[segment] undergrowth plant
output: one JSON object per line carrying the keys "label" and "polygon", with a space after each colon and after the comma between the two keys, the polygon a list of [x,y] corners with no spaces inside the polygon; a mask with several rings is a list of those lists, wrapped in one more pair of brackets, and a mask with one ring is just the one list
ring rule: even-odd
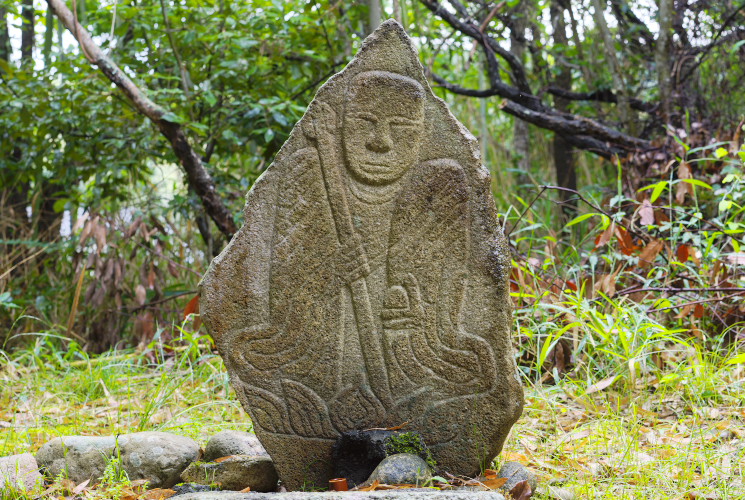
{"label": "undergrowth plant", "polygon": [[[624,190],[624,163],[617,161],[617,187],[613,192],[589,187],[579,192],[553,186],[543,186],[532,200],[515,197],[519,204],[506,212],[505,223],[513,253],[513,269],[510,284],[515,307],[516,336],[519,352],[519,364],[527,379],[557,382],[564,376],[585,381],[587,387],[606,377],[619,377],[632,389],[642,377],[651,374],[667,383],[684,380],[685,374],[706,362],[722,366],[745,340],[745,251],[742,247],[745,233],[745,146],[737,147],[738,141],[705,144],[692,148],[677,137],[680,156],[655,179],[633,192]],[[563,228],[553,226],[551,195],[556,191],[572,191],[579,209]],[[706,174],[708,183],[694,176]]]}

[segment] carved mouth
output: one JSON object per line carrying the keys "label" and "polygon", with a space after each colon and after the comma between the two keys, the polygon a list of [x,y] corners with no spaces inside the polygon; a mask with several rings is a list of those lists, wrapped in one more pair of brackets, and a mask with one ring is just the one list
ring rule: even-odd
{"label": "carved mouth", "polygon": [[390,172],[392,168],[390,165],[378,164],[367,163],[363,163],[360,167],[362,171],[368,174],[376,175],[385,174]]}

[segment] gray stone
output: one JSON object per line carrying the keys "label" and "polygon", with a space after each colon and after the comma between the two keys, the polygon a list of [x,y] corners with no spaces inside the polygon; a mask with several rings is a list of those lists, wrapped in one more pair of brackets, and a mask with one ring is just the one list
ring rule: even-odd
{"label": "gray stone", "polygon": [[501,478],[506,478],[509,480],[500,488],[505,491],[509,491],[522,481],[527,481],[532,491],[535,492],[538,485],[536,475],[528,468],[521,463],[512,461],[513,462],[505,462],[500,469],[497,476]]}
{"label": "gray stone", "polygon": [[213,461],[218,458],[234,455],[250,455],[254,456],[263,455],[269,456],[266,451],[259,441],[255,434],[241,431],[230,430],[226,430],[218,433],[211,437],[206,446],[204,452],[204,461]]}
{"label": "gray stone", "polygon": [[186,482],[209,485],[214,484],[219,485],[221,489],[239,491],[249,487],[254,491],[263,492],[276,491],[278,476],[272,460],[267,456],[250,456],[238,455],[219,462],[196,462],[191,464],[181,475],[182,480]]}
{"label": "gray stone", "polygon": [[33,455],[28,453],[3,457],[0,457],[0,491],[5,487],[21,489],[28,491],[32,490],[38,486],[43,484],[43,476],[39,473],[37,462]]}
{"label": "gray stone", "polygon": [[376,481],[382,484],[396,485],[397,484],[414,484],[418,486],[423,486],[430,482],[432,478],[432,472],[427,462],[417,455],[406,453],[402,453],[386,457],[375,469],[365,483],[367,485],[371,484]]}
{"label": "gray stone", "polygon": [[481,165],[477,140],[452,115],[444,102],[432,94],[414,46],[400,25],[388,20],[366,40],[355,59],[322,87],[274,161],[248,193],[243,226],[207,272],[200,286],[202,315],[228,368],[237,395],[252,420],[256,434],[275,463],[282,481],[291,490],[326,485],[332,474],[331,447],[340,433],[354,429],[387,428],[409,422],[406,429],[420,432],[441,470],[473,478],[500,450],[511,427],[522,412],[523,396],[511,345],[511,301],[508,288],[510,256],[491,196],[489,172]]}
{"label": "gray stone", "polygon": [[367,480],[370,475],[380,462],[388,456],[399,453],[414,453],[426,461],[432,461],[431,453],[427,448],[418,432],[410,431],[395,431],[379,429],[356,431],[343,432],[332,447],[333,476],[339,478],[346,478],[350,488],[362,483]]}
{"label": "gray stone", "polygon": [[402,490],[392,490],[368,492],[301,492],[279,493],[246,493],[224,492],[195,493],[170,497],[180,500],[427,500],[431,499],[444,500],[506,500],[502,494],[494,492],[439,491],[431,489],[406,489]]}
{"label": "gray stone", "polygon": [[69,436],[53,439],[42,446],[36,456],[39,465],[46,470],[48,476],[55,477],[65,470],[68,478],[78,483],[90,479],[93,485],[99,481],[110,459],[116,456],[117,447],[123,470],[127,473],[130,480],[146,479],[152,488],[167,488],[180,482],[180,474],[192,462],[199,458],[200,449],[197,443],[190,438],[162,432],[142,432],[125,435],[97,437],[93,436]]}

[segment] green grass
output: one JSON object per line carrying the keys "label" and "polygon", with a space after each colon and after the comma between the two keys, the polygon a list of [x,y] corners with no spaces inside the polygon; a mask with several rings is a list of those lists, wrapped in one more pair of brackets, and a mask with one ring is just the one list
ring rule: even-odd
{"label": "green grass", "polygon": [[[745,498],[745,409],[744,364],[726,364],[727,359],[673,343],[663,354],[667,357],[667,370],[630,377],[628,364],[618,363],[618,373],[608,387],[599,390],[591,370],[551,385],[527,382],[525,411],[497,461],[516,460],[535,469],[542,485],[534,499],[549,499],[570,491],[575,498],[642,499],[681,499],[691,492],[705,498]],[[161,430],[190,436],[203,445],[212,434],[224,429],[251,430],[251,423],[235,398],[221,359],[213,354],[209,338],[181,331],[182,336],[167,347],[154,343],[148,349],[119,351],[91,358],[73,344],[61,350],[58,338],[40,335],[29,348],[13,354],[4,354],[0,377],[0,456],[35,451],[52,437],[73,434],[102,435],[150,430]],[[129,486],[110,482],[89,494],[93,498],[109,498]],[[8,490],[0,496],[4,500],[35,497]]]}

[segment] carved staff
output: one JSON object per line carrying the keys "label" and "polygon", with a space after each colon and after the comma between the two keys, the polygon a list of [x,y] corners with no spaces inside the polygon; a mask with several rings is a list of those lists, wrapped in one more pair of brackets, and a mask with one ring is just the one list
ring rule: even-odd
{"label": "carved staff", "polygon": [[336,128],[335,111],[326,103],[318,101],[309,109],[308,116],[309,122],[303,128],[304,134],[316,144],[324,182],[342,252],[362,256],[363,260],[354,272],[349,284],[359,336],[371,390],[387,410],[392,404],[387,371],[383,353],[381,336],[376,327],[365,277],[370,271],[361,241],[354,228],[343,179],[339,167],[341,163],[335,137]]}

